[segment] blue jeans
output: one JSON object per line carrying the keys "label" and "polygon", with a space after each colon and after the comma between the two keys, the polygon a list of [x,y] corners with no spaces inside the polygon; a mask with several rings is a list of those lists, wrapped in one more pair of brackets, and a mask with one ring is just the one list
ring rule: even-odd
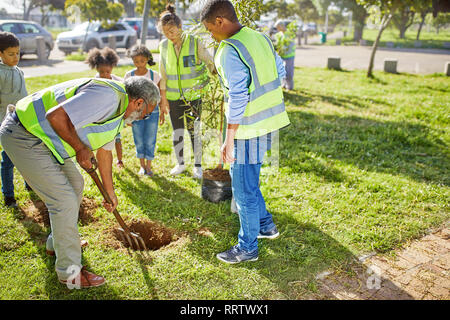
{"label": "blue jeans", "polygon": [[136,149],[136,154],[137,158],[142,159],[153,160],[156,143],[157,134],[159,119],[159,110],[157,106],[152,113],[146,118],[142,120],[137,120],[132,123],[132,129],[134,141]]}
{"label": "blue jeans", "polygon": [[237,206],[240,222],[240,228],[238,236],[238,242],[239,248],[248,252],[252,252],[258,249],[258,244],[257,237],[260,231],[263,232],[269,231],[275,227],[272,216],[266,209],[265,202],[259,187],[259,177],[264,155],[271,146],[271,133],[264,136],[246,140],[235,140],[234,153],[236,160],[230,167],[230,173],[232,180],[232,192]]}
{"label": "blue jeans", "polygon": [[286,77],[287,78],[283,79],[283,84],[287,90],[293,90],[294,86],[294,80],[293,82],[294,72],[294,61],[295,57],[290,58],[284,59],[283,60],[286,72]]}
{"label": "blue jeans", "polygon": [[14,170],[14,165],[4,150],[1,153],[2,158],[1,163],[1,176],[2,188],[2,192],[5,197],[14,197],[14,180],[13,182],[14,175],[13,168]]}

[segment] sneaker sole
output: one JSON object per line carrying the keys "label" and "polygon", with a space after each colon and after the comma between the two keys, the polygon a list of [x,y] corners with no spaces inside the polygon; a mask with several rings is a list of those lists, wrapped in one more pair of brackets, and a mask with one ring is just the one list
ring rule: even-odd
{"label": "sneaker sole", "polygon": [[270,236],[258,235],[257,238],[260,239],[274,239],[278,238],[280,234],[279,233],[279,232],[275,234]]}
{"label": "sneaker sole", "polygon": [[256,261],[258,260],[258,257],[252,258],[252,259],[236,261],[228,261],[221,258],[217,256],[216,256],[218,260],[219,260],[225,263],[230,264],[235,264],[243,262],[247,262]]}

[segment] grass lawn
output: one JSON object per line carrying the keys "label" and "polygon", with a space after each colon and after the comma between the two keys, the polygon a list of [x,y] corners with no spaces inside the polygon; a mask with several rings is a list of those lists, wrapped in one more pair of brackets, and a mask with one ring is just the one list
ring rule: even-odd
{"label": "grass lawn", "polygon": [[[111,229],[117,225],[113,216],[100,207],[102,197],[89,177],[85,172],[85,197],[94,199],[99,206],[90,222],[79,225],[79,232],[90,243],[83,251],[83,262],[92,271],[106,277],[107,285],[87,290],[71,290],[57,282],[53,258],[45,255],[45,240],[50,228],[23,217],[22,211],[0,207],[0,299],[301,299],[316,291],[315,275],[331,268],[346,271],[347,264],[360,255],[372,252],[388,252],[448,222],[450,191],[449,131],[450,117],[450,78],[440,75],[394,75],[376,72],[374,80],[366,78],[364,71],[341,72],[315,68],[297,68],[295,72],[296,89],[285,93],[287,108],[292,124],[280,133],[280,158],[278,170],[265,166],[261,178],[262,192],[281,234],[277,240],[260,240],[259,261],[229,266],[217,260],[214,255],[236,244],[239,227],[238,217],[230,212],[230,201],[214,204],[201,199],[201,183],[192,178],[193,159],[187,160],[188,173],[172,178],[168,173],[176,162],[171,145],[171,128],[169,122],[159,127],[153,178],[138,176],[139,163],[135,156],[131,127],[125,128],[122,134],[125,169],[121,171],[114,167],[114,178],[120,213],[127,218],[145,217],[174,230],[178,236],[178,240],[145,256],[112,246]],[[28,93],[62,81],[83,76],[94,76],[95,70],[81,73],[27,79]],[[26,207],[36,196],[25,191],[22,177],[17,173],[15,177],[16,193],[20,207]],[[131,66],[115,68],[116,75],[123,75]],[[192,154],[190,143],[186,141],[185,150]]]}
{"label": "grass lawn", "polygon": [[[393,42],[396,48],[415,48],[415,44],[417,33],[416,29],[407,29],[404,40],[399,38],[399,31],[395,28],[390,28],[383,31],[380,41],[380,47],[387,47],[387,42]],[[419,39],[422,43],[421,48],[429,48],[444,49],[444,42],[450,42],[450,30],[446,29],[442,29],[438,34],[433,31],[427,32],[424,26]],[[363,39],[367,41],[368,45],[372,45],[375,40],[379,30],[365,28],[363,34]],[[353,34],[351,34],[341,40],[343,44],[349,44],[353,42]],[[329,41],[331,45],[335,41]]]}

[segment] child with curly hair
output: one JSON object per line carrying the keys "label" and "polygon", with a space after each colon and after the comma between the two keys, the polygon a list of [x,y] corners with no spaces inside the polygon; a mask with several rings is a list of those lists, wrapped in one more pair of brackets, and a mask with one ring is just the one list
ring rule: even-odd
{"label": "child with curly hair", "polygon": [[[149,113],[141,120],[137,120],[132,123],[132,129],[134,141],[136,148],[136,155],[140,162],[140,169],[139,174],[144,175],[153,176],[152,165],[152,160],[154,160],[154,155],[158,126],[158,119],[162,125],[164,122],[164,113],[160,114],[158,105],[153,111],[154,112]],[[147,68],[147,64],[150,66],[155,65],[152,55],[148,48],[144,45],[136,45],[127,51],[128,56],[131,57],[136,68],[127,72],[124,77],[124,80],[133,76],[141,76],[149,78],[152,81],[159,87],[160,77],[158,73],[152,70]]]}
{"label": "child with curly hair", "polygon": [[[101,50],[97,48],[91,49],[88,54],[86,61],[89,65],[91,69],[96,69],[98,73],[94,76],[97,78],[104,78],[122,82],[125,80],[113,74],[112,73],[113,68],[117,66],[119,59],[119,57],[114,50],[108,47],[106,47]],[[120,133],[116,136],[115,143],[115,147],[117,155],[117,165],[119,169],[123,169],[122,152],[121,136]]]}

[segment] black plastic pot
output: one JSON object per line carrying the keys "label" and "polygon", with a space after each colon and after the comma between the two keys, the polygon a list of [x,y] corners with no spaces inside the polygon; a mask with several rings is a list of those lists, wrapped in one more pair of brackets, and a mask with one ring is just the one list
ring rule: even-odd
{"label": "black plastic pot", "polygon": [[226,181],[212,180],[203,178],[202,183],[202,190],[201,194],[202,198],[211,202],[218,203],[218,202],[228,200],[232,198],[232,194],[231,181]]}

